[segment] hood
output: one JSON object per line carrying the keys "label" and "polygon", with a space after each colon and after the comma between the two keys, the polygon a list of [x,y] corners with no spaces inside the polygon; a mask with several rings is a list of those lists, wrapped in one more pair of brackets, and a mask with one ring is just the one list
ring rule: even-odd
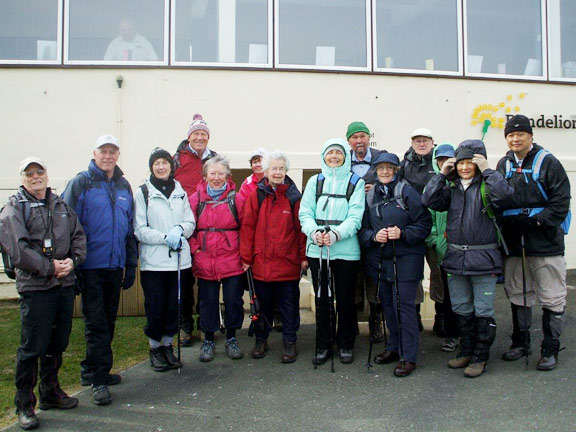
{"label": "hood", "polygon": [[433,160],[432,166],[434,170],[434,171],[437,175],[440,171],[440,170],[436,162],[436,152],[437,148],[441,145],[450,145],[455,151],[456,149],[456,148],[453,144],[445,142],[441,143],[441,144],[434,146],[432,154],[432,162]]}
{"label": "hood", "polygon": [[[292,179],[287,175],[286,175],[284,183],[278,186],[277,191],[279,193],[283,193],[288,199],[293,204],[299,200],[302,196],[296,185]],[[261,190],[267,195],[271,195],[274,194],[273,188],[270,185],[268,180],[265,176],[263,179],[259,181],[257,187]]]}
{"label": "hood", "polygon": [[469,140],[465,140],[460,143],[458,147],[458,148],[465,147],[469,148],[476,154],[480,154],[487,158],[487,154],[485,146],[482,140],[471,139]]}
{"label": "hood", "polygon": [[[323,146],[321,155],[321,159],[322,173],[326,178],[331,177],[338,177],[347,178],[351,171],[351,156],[349,151],[349,146],[346,140],[342,138],[333,138],[326,141]],[[327,166],[324,159],[325,153],[327,148],[332,145],[337,145],[341,146],[343,151],[344,157],[344,163],[339,167],[335,168],[331,168]]]}

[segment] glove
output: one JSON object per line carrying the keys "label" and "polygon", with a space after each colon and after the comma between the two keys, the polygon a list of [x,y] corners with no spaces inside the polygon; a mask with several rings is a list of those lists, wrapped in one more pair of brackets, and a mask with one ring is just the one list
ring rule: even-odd
{"label": "glove", "polygon": [[174,226],[169,232],[166,237],[166,242],[168,246],[171,250],[178,250],[181,248],[181,244],[182,244],[181,238],[183,231],[182,227],[178,226]]}
{"label": "glove", "polygon": [[329,245],[333,245],[336,242],[342,239],[338,231],[332,230],[328,232],[329,238]]}
{"label": "glove", "polygon": [[82,272],[78,267],[74,270],[76,278],[74,287],[74,291],[75,295],[80,295],[84,289],[85,285],[85,281],[84,276]]}
{"label": "glove", "polygon": [[318,234],[322,234],[323,232],[323,230],[315,230],[312,234],[311,238],[313,243],[317,245],[318,245],[317,240],[316,238]]}
{"label": "glove", "polygon": [[472,162],[476,164],[481,173],[485,171],[485,170],[489,168],[488,163],[488,162],[484,156],[480,154],[474,154],[473,159],[472,157]]}
{"label": "glove", "polygon": [[445,161],[443,166],[442,167],[441,172],[444,176],[448,176],[454,169],[455,164],[456,160],[455,158],[450,158]]}
{"label": "glove", "polygon": [[136,273],[136,268],[134,267],[126,267],[125,270],[124,274],[124,278],[122,282],[122,289],[125,290],[131,288],[135,281]]}

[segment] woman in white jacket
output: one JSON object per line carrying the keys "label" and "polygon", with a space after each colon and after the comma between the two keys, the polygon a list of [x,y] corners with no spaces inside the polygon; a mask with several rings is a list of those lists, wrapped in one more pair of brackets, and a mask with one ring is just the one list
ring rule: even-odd
{"label": "woman in white jacket", "polygon": [[178,252],[181,256],[181,284],[186,284],[191,271],[191,256],[188,242],[185,239],[191,236],[195,228],[195,219],[190,207],[188,198],[180,183],[173,178],[173,161],[171,155],[163,149],[157,148],[152,151],[149,161],[151,176],[135,193],[135,211],[134,224],[135,234],[139,242],[140,276],[145,298],[145,309],[147,321],[144,331],[149,338],[150,348],[150,364],[155,371],[165,371],[183,366],[173,354],[172,341],[178,330]]}

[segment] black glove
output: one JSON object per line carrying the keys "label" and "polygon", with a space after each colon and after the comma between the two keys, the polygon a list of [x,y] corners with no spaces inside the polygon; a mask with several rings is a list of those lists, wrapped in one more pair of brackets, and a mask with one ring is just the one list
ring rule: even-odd
{"label": "black glove", "polygon": [[76,277],[74,288],[75,295],[80,295],[84,289],[85,285],[85,281],[84,276],[82,272],[79,268],[75,268],[74,272]]}
{"label": "black glove", "polygon": [[134,267],[126,267],[125,269],[124,278],[122,282],[122,289],[125,290],[131,288],[135,281],[136,275],[136,268]]}
{"label": "black glove", "polygon": [[525,214],[520,214],[517,219],[517,226],[519,230],[524,234],[528,234],[533,231],[539,228],[538,222],[534,217],[530,217]]}

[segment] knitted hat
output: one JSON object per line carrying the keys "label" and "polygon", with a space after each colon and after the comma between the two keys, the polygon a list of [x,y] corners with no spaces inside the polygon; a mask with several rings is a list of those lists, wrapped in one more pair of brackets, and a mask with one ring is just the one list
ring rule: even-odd
{"label": "knitted hat", "polygon": [[194,131],[201,130],[207,132],[208,136],[210,136],[210,132],[207,124],[203,119],[202,115],[200,114],[195,114],[193,118],[193,120],[188,129],[188,132],[187,137],[191,137],[190,136]]}
{"label": "knitted hat", "polygon": [[162,158],[167,160],[169,163],[171,167],[171,169],[172,173],[174,168],[173,163],[173,159],[169,152],[165,150],[158,147],[152,151],[152,152],[149,159],[149,166],[151,173],[152,171],[152,167],[155,161]]}
{"label": "knitted hat", "polygon": [[505,138],[509,133],[521,131],[526,132],[532,134],[533,132],[529,119],[523,115],[515,115],[508,120],[505,126],[505,132],[504,130]]}
{"label": "knitted hat", "polygon": [[468,147],[458,147],[455,153],[456,163],[457,163],[462,160],[468,159],[472,159],[474,156],[474,152]]}
{"label": "knitted hat", "polygon": [[346,135],[347,140],[348,139],[354,134],[360,132],[364,132],[370,135],[370,131],[366,125],[362,122],[352,122],[348,127]]}
{"label": "knitted hat", "polygon": [[342,153],[343,154],[345,154],[345,151],[342,145],[335,143],[336,144],[332,144],[325,149],[324,155],[328,154],[330,151],[335,150],[336,150]]}

